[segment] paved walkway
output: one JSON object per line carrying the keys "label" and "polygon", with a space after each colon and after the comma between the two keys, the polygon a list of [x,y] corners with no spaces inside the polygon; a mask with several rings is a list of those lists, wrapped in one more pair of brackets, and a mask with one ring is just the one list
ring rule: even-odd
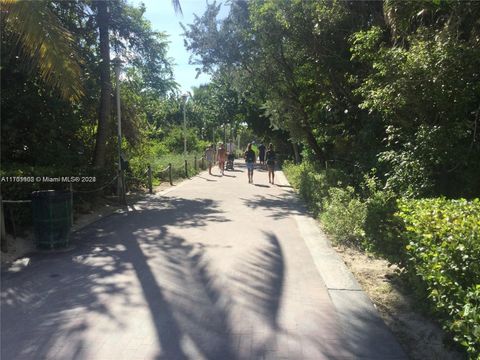
{"label": "paved walkway", "polygon": [[278,185],[269,186],[266,171],[255,171],[254,185],[248,184],[244,166],[238,165],[236,169],[222,177],[203,174],[135,205],[129,211],[110,216],[73,235],[73,249],[61,252],[34,254],[27,267],[2,273],[1,336],[1,360],[32,359],[90,359],[94,360],[121,359],[216,359],[220,360],[239,359],[366,359],[397,360],[406,358],[401,348],[380,319],[371,303],[332,249],[314,221],[308,216],[281,172],[276,172]]}

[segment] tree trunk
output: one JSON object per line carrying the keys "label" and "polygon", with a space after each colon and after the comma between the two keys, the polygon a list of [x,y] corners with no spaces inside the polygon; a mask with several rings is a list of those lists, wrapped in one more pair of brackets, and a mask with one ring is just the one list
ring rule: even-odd
{"label": "tree trunk", "polygon": [[292,95],[288,100],[293,108],[297,110],[301,117],[300,126],[304,133],[308,144],[311,149],[314,153],[316,158],[319,162],[323,164],[325,160],[325,155],[313,133],[312,127],[309,120],[308,116],[301,101],[300,101],[296,91],[291,91]]}
{"label": "tree trunk", "polygon": [[325,155],[323,151],[317,141],[317,140],[314,135],[308,117],[302,106],[299,110],[300,110],[303,117],[302,125],[302,129],[304,130],[306,137],[307,142],[310,147],[313,151],[316,156],[317,160],[322,164],[324,163],[325,159]]}
{"label": "tree trunk", "polygon": [[292,146],[294,154],[295,162],[295,164],[300,164],[300,156],[299,152],[298,145],[295,141],[292,141]]}
{"label": "tree trunk", "polygon": [[95,2],[97,9],[97,22],[99,31],[100,43],[100,55],[101,59],[100,66],[100,74],[101,90],[98,123],[95,148],[94,161],[94,167],[99,168],[103,168],[105,164],[107,129],[109,123],[111,110],[111,90],[112,88],[110,76],[110,57],[109,34],[109,21],[108,2],[101,0]]}
{"label": "tree trunk", "polygon": [[316,159],[322,164],[324,163],[325,159],[325,158],[324,154],[317,141],[313,134],[308,128],[304,128],[306,136],[306,141],[307,139],[308,144],[313,151],[316,156]]}

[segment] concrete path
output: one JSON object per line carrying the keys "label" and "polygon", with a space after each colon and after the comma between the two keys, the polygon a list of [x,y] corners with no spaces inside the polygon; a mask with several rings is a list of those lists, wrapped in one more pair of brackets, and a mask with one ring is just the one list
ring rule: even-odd
{"label": "concrete path", "polygon": [[90,359],[94,360],[121,359],[216,359],[220,360],[239,359],[369,359],[394,360],[407,359],[403,351],[377,314],[370,301],[333,250],[313,219],[309,217],[281,172],[276,173],[277,186],[269,186],[267,172],[255,170],[254,184],[248,184],[245,168],[238,163],[235,171],[220,177],[204,173],[169,190],[136,204],[128,211],[110,216],[74,234],[72,249],[61,252],[33,254],[27,266],[2,273],[1,298],[1,359]]}

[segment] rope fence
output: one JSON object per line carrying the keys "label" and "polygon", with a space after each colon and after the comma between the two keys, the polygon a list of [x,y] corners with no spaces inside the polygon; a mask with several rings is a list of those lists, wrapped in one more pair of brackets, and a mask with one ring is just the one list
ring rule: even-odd
{"label": "rope fence", "polygon": [[[97,192],[104,189],[108,186],[112,184],[116,180],[118,179],[119,175],[116,175],[112,180],[100,187],[96,189],[92,190],[76,190],[71,187],[73,186],[70,186],[70,191],[76,193],[90,193]],[[70,184],[72,184],[71,182]]]}
{"label": "rope fence", "polygon": [[[153,195],[153,181],[154,177],[151,166],[149,163],[146,170],[138,177],[130,175],[124,176],[123,172],[114,176],[108,181],[101,186],[90,190],[85,190],[75,189],[72,182],[68,182],[69,186],[68,190],[70,193],[70,204],[73,209],[73,194],[90,194],[99,192],[112,185],[115,181],[122,180],[121,185],[119,182],[119,199],[125,199],[125,193],[127,186],[127,182],[136,181],[147,184],[149,193]],[[167,177],[170,185],[173,186],[174,173],[188,179],[192,168],[195,174],[198,170],[206,170],[206,165],[205,158],[201,156],[200,161],[195,154],[193,161],[184,160],[183,166],[174,167],[171,162],[163,169],[155,173],[155,178],[160,180]],[[4,205],[11,204],[32,204],[32,199],[10,200],[3,200],[0,192],[0,205],[1,209],[0,213],[1,227],[1,247],[2,251],[6,251],[5,230],[5,210]],[[17,231],[17,227],[15,222],[15,218],[12,206],[8,206],[7,208],[14,238],[16,238]],[[73,223],[73,211],[72,212],[72,225]]]}
{"label": "rope fence", "polygon": [[[188,160],[184,159],[184,164],[182,168],[174,168],[171,163],[163,169],[156,173],[156,178],[163,178],[162,174],[168,174],[169,185],[173,185],[173,173],[175,169],[184,174],[185,179],[189,177],[189,171]],[[94,193],[105,189],[119,179],[119,175],[115,175],[112,179],[101,186],[90,190],[81,190],[73,188],[73,183],[69,183],[70,185],[68,191],[75,193],[83,194]],[[147,168],[142,175],[148,177],[143,178],[127,175],[126,178],[130,180],[136,180],[142,182],[147,182],[150,194],[153,192],[153,177],[151,165],[147,165]],[[201,157],[199,162],[195,155],[193,162],[193,167],[194,171],[206,169],[205,162],[205,158]],[[1,204],[16,204],[31,203],[32,200],[27,199],[23,200],[5,200],[1,199]]]}

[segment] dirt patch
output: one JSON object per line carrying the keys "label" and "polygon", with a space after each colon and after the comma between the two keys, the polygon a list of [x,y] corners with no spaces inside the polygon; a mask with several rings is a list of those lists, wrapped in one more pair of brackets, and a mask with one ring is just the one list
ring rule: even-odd
{"label": "dirt patch", "polygon": [[416,360],[464,360],[465,356],[447,347],[443,341],[448,338],[437,323],[415,310],[415,306],[412,296],[408,294],[397,276],[395,265],[389,266],[388,261],[371,256],[352,248],[337,245],[335,248],[373,302],[385,322],[395,335],[411,359]]}

